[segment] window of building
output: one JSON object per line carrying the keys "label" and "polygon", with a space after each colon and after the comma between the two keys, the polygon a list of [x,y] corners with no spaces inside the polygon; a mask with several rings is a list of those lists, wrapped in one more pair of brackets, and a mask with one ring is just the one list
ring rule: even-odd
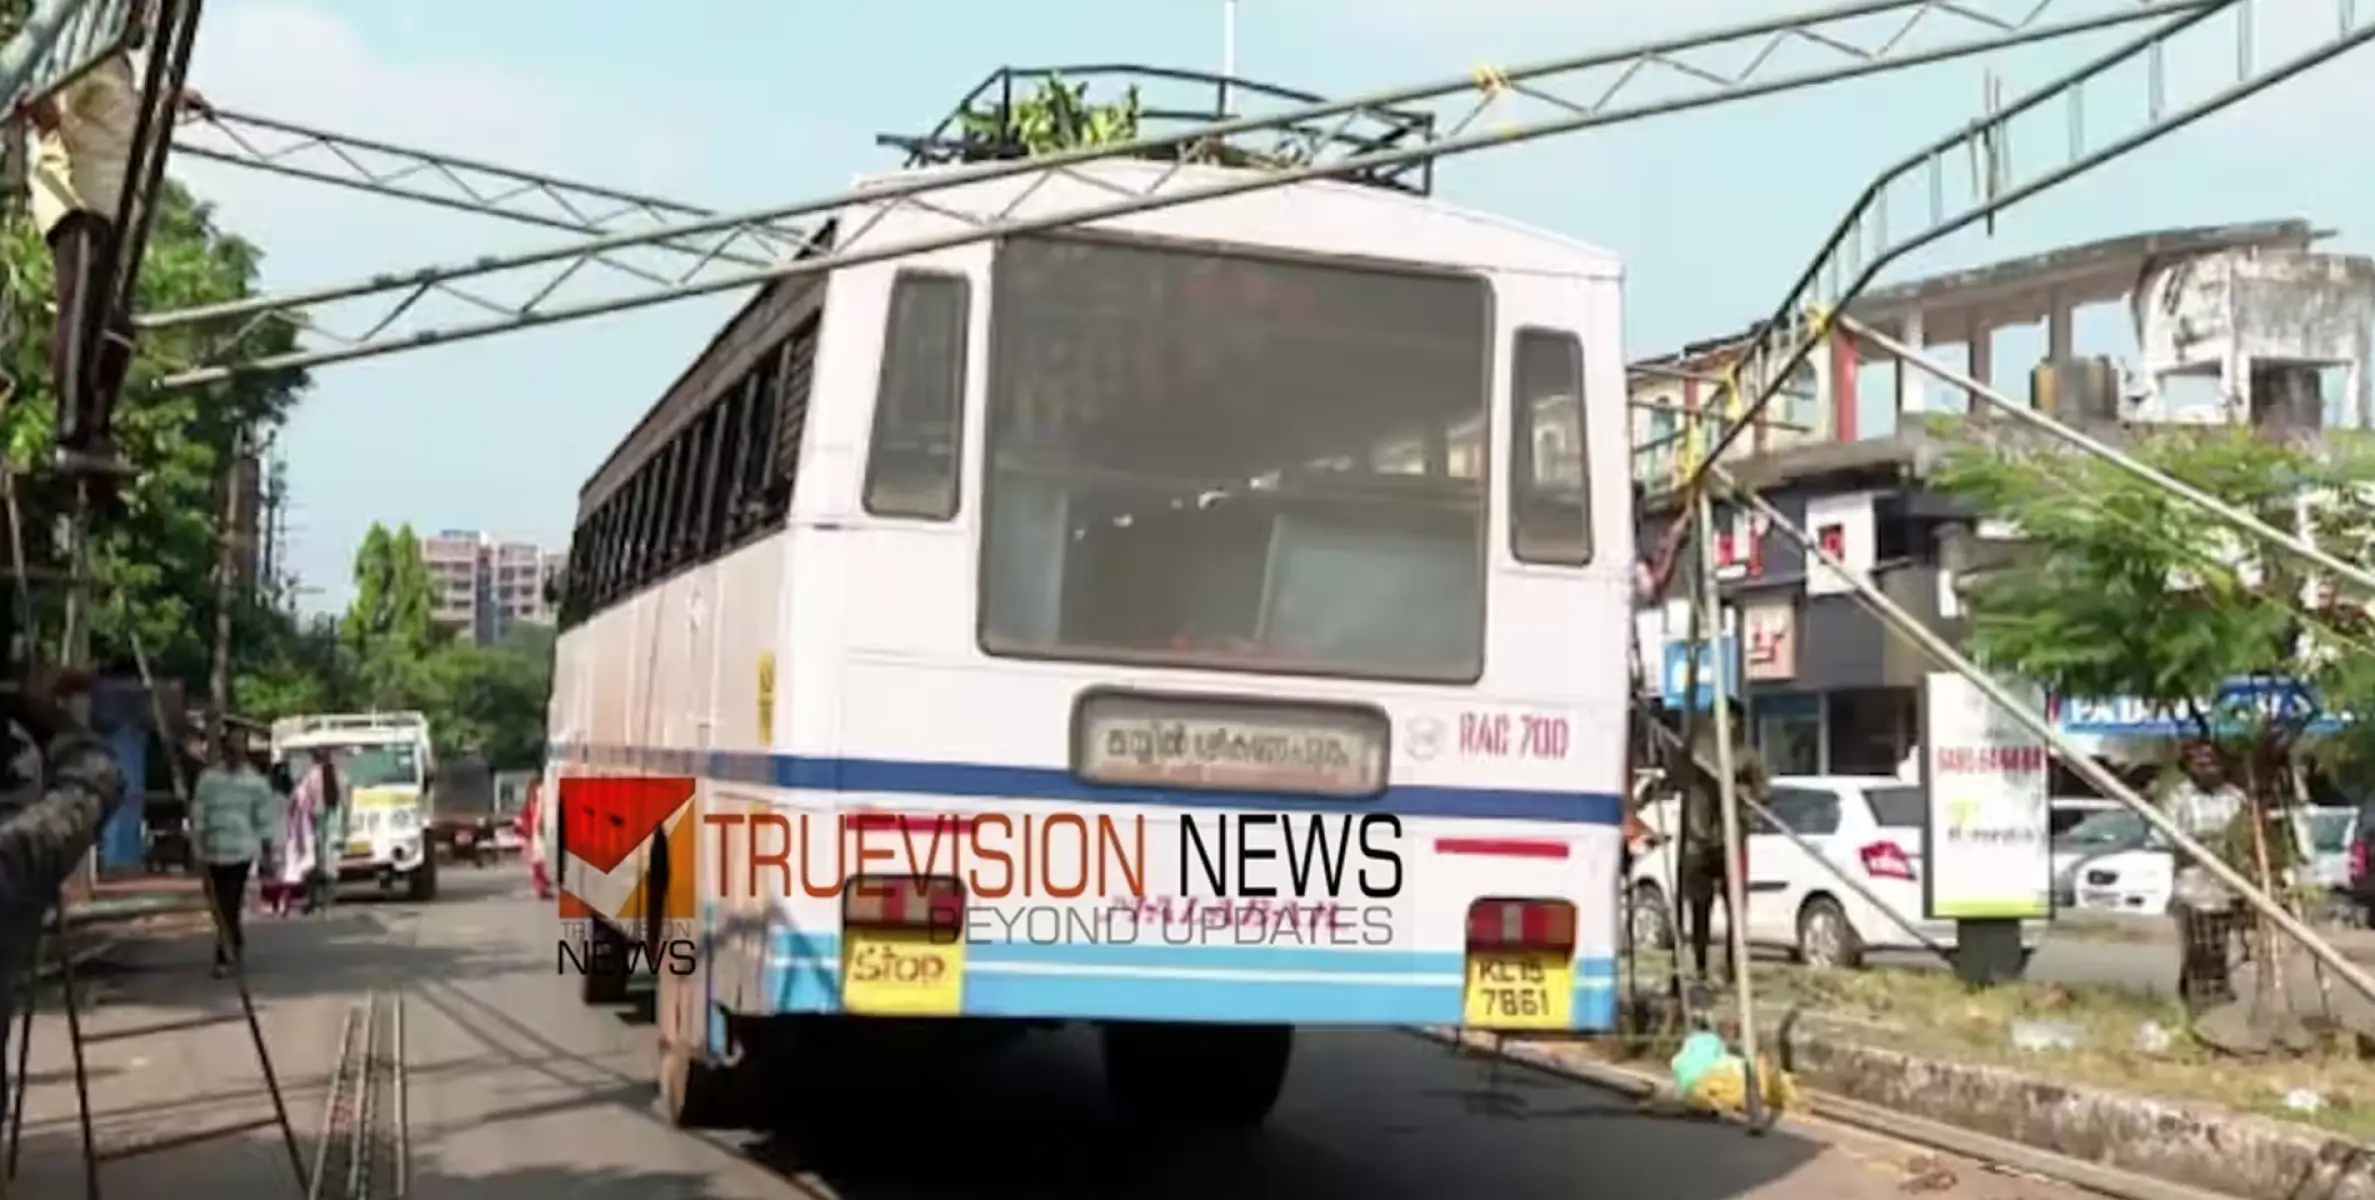
{"label": "window of building", "polygon": [[1583,352],[1574,334],[1538,329],[1520,329],[1513,347],[1511,462],[1509,493],[1512,551],[1521,562],[1558,565],[1585,565],[1591,560],[1590,511],[1586,486],[1583,410]]}
{"label": "window of building", "polygon": [[1769,771],[1775,774],[1816,774],[1821,772],[1821,751],[1822,723],[1818,700],[1802,703],[1772,703],[1760,697],[1754,707],[1758,747]]}
{"label": "window of building", "polygon": [[898,274],[891,293],[864,491],[865,509],[874,515],[935,520],[951,519],[959,508],[963,397],[965,387],[969,285],[962,276],[908,271]]}

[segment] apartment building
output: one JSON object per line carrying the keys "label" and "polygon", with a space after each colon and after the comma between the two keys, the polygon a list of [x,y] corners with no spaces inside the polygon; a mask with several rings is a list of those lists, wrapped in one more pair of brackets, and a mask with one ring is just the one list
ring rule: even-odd
{"label": "apartment building", "polygon": [[501,638],[514,623],[551,624],[555,616],[546,587],[560,577],[564,554],[546,551],[533,543],[501,540],[480,531],[448,530],[421,539],[422,555],[435,592],[435,619],[444,627],[469,631],[473,639],[485,645]]}

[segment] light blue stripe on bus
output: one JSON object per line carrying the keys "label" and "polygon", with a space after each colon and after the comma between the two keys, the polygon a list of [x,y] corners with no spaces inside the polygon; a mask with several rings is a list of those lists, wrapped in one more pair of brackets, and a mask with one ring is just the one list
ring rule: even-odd
{"label": "light blue stripe on bus", "polygon": [[[1457,1024],[1462,1016],[1464,957],[1458,953],[1283,947],[977,943],[969,946],[964,1008],[968,1016],[1077,1020],[1171,1020],[1281,1023],[1303,1025],[1402,1025]],[[777,930],[761,975],[761,988],[772,1013],[840,1011],[838,937]],[[1588,1031],[1614,1027],[1616,967],[1614,958],[1585,958],[1576,963],[1573,1028]],[[1135,969],[1165,973],[1136,976],[1110,973]],[[1379,975],[1411,975],[1411,981],[1380,979]],[[1027,966],[1028,972],[1000,971],[1000,966]]]}
{"label": "light blue stripe on bus", "polygon": [[1181,807],[1366,813],[1558,822],[1613,826],[1622,821],[1623,801],[1616,791],[1485,788],[1396,783],[1374,797],[1351,799],[1257,792],[1172,790],[1107,786],[1086,782],[1066,769],[980,763],[828,757],[760,752],[696,751],[670,748],[555,744],[551,752],[556,762],[799,790]]}

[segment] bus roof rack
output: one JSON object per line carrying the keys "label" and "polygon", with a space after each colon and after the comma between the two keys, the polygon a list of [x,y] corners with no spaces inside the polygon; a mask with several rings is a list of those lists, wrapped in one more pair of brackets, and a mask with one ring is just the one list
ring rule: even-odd
{"label": "bus roof rack", "polygon": [[[908,168],[1024,159],[1031,155],[1015,119],[1016,110],[1052,81],[1085,86],[1085,98],[1091,105],[1115,103],[1134,92],[1140,97],[1138,136],[1150,137],[1231,119],[1255,119],[1325,102],[1323,97],[1289,88],[1199,71],[1129,64],[1083,64],[1045,67],[1002,67],[992,72],[929,132],[919,135],[878,134],[877,144],[906,152]],[[1338,159],[1432,141],[1437,116],[1422,109],[1378,106],[1327,120],[1268,127],[1259,133],[1269,144],[1221,143],[1208,142],[1150,152],[1147,157],[1169,162],[1182,155],[1217,166],[1262,169],[1299,165],[1319,157]],[[1432,193],[1433,158],[1368,168],[1340,176],[1347,181],[1423,196]]]}

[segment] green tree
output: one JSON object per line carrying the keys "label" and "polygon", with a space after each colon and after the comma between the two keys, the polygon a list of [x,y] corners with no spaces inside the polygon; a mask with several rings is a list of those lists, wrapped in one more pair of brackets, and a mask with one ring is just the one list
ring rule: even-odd
{"label": "green tree", "polygon": [[352,565],[351,580],[355,590],[341,623],[341,637],[349,651],[360,657],[391,623],[390,597],[394,584],[393,560],[391,553],[392,536],[383,524],[373,522],[358,548]]}
{"label": "green tree", "polygon": [[[2016,565],[1960,582],[1975,658],[2069,699],[2134,697],[2177,720],[2217,751],[2229,777],[2249,795],[2253,819],[2241,820],[2218,847],[2232,864],[2266,885],[2286,867],[2293,841],[2268,831],[2282,828],[2308,748],[2305,714],[2252,702],[2235,680],[2298,680],[2327,711],[2375,713],[2375,645],[2368,642],[2367,596],[2314,577],[2296,557],[2243,534],[2203,509],[2090,454],[1981,434],[1949,455],[1936,481],[1944,491],[2015,527],[2022,542]],[[2304,530],[2344,558],[2362,561],[2375,533],[2375,495],[2357,481],[2375,479],[2375,459],[2362,439],[2333,436],[2312,444],[2276,441],[2240,428],[2164,430],[2130,446],[2137,459],[2280,528]],[[2322,748],[2365,750],[2373,730],[2356,721]],[[2274,986],[2278,972],[2261,972],[2263,987]]]}
{"label": "green tree", "polygon": [[525,769],[539,765],[544,757],[546,708],[551,686],[553,631],[543,626],[517,625],[491,647],[462,642],[444,648],[431,661],[428,672],[433,682],[432,723],[441,753],[449,757],[470,751],[482,755],[494,770]]}
{"label": "green tree", "polygon": [[[92,653],[103,668],[129,670],[134,633],[160,675],[194,680],[204,678],[216,548],[221,526],[220,481],[229,465],[236,430],[263,430],[285,421],[307,381],[299,374],[286,374],[169,393],[154,391],[154,380],[192,360],[202,348],[194,332],[171,330],[144,335],[114,422],[118,443],[138,474],[126,490],[121,515],[94,525],[91,562],[97,590]],[[28,218],[13,209],[0,245],[7,272],[0,303],[16,336],[0,357],[8,403],[0,418],[0,444],[15,478],[28,559],[56,563],[61,551],[47,539],[52,517],[68,502],[54,483],[34,483],[25,472],[48,457],[55,427],[55,400],[48,374],[53,276],[46,246]],[[217,228],[210,208],[169,182],[157,200],[135,311],[156,311],[231,300],[252,295],[262,257],[254,246]],[[243,348],[274,354],[295,347],[294,330],[273,325],[252,333]],[[63,596],[53,592],[35,597],[33,617],[44,637],[58,630]]]}
{"label": "green tree", "polygon": [[382,634],[395,652],[414,659],[426,655],[439,641],[434,621],[435,592],[418,539],[409,525],[400,526],[388,545],[390,568],[386,626]]}
{"label": "green tree", "polygon": [[376,708],[422,707],[435,684],[427,675],[430,659],[446,640],[433,624],[434,591],[417,538],[408,524],[391,531],[374,522],[357,551],[353,569],[355,595],[340,623],[340,641],[355,668],[355,701]]}
{"label": "green tree", "polygon": [[337,711],[351,707],[358,686],[353,663],[340,638],[337,620],[323,616],[302,623],[287,614],[258,605],[249,607],[235,634],[235,644],[240,647],[232,694],[234,708],[244,716],[265,721],[296,714]]}

